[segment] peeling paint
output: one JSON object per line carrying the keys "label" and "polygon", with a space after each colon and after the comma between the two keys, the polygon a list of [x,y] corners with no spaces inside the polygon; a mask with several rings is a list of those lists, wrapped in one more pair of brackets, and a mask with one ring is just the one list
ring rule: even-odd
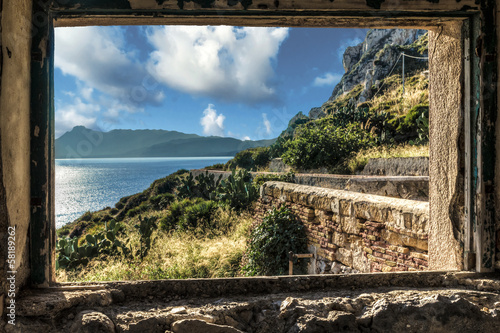
{"label": "peeling paint", "polygon": [[39,137],[40,129],[41,128],[37,125],[36,127],[35,125],[34,135],[35,137]]}

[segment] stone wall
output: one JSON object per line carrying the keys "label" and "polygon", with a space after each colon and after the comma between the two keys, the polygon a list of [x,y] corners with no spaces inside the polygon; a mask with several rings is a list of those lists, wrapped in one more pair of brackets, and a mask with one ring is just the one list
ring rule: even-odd
{"label": "stone wall", "polygon": [[[298,173],[294,175],[294,183],[304,185],[321,187],[326,188],[379,195],[405,199],[425,201],[429,201],[429,177],[425,176],[372,176],[350,175],[320,174],[306,174]],[[226,179],[232,173],[228,171],[208,170],[209,173],[217,177],[222,176],[222,179]],[[204,169],[189,170],[195,177],[208,171]],[[251,172],[252,176],[271,174],[278,174],[273,172]]]}
{"label": "stone wall", "polygon": [[261,188],[261,196],[256,207],[256,220],[261,221],[266,212],[270,209],[284,204],[292,210],[305,226],[309,243],[315,250],[317,259],[339,262],[361,272],[384,272],[426,270],[428,266],[428,235],[429,203],[378,196],[279,182],[267,182]]}
{"label": "stone wall", "polygon": [[364,175],[374,175],[397,176],[429,176],[429,157],[408,157],[406,158],[371,158],[361,173]]}

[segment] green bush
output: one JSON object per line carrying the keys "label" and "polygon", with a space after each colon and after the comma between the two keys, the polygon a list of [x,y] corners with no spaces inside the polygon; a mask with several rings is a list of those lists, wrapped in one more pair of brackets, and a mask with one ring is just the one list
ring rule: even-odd
{"label": "green bush", "polygon": [[[304,228],[302,224],[292,213],[289,208],[283,207],[279,209],[274,208],[264,217],[263,222],[256,226],[251,232],[246,255],[247,264],[242,269],[246,274],[251,276],[262,275],[283,275],[288,273],[289,258],[288,254],[291,250],[294,253],[307,253],[307,240]],[[299,269],[305,269],[299,265]]]}
{"label": "green bush", "polygon": [[213,214],[218,207],[216,202],[212,201],[204,201],[185,207],[184,213],[179,220],[178,227],[177,229],[181,231],[193,230],[197,229],[200,231],[208,230],[212,227],[213,219]]}
{"label": "green bush", "polygon": [[200,198],[197,198],[193,200],[189,199],[173,202],[170,206],[167,215],[160,219],[159,224],[160,228],[165,231],[175,230],[178,231],[194,231],[200,233],[206,233],[211,231],[211,229],[215,227],[214,214],[219,205],[213,201],[207,201]]}
{"label": "green bush", "polygon": [[175,200],[175,195],[174,195],[170,193],[165,193],[150,198],[149,201],[151,205],[154,210],[162,210],[167,208],[169,204]]}
{"label": "green bush", "polygon": [[373,145],[374,137],[354,124],[350,124],[346,127],[321,126],[305,127],[299,128],[294,139],[285,144],[286,151],[282,157],[285,163],[299,169],[334,168],[353,153]]}
{"label": "green bush", "polygon": [[404,118],[401,119],[396,130],[398,134],[406,137],[416,137],[418,134],[419,126],[418,119],[424,114],[428,114],[429,106],[426,104],[419,104],[410,109]]}
{"label": "green bush", "polygon": [[255,148],[251,148],[238,152],[233,159],[227,162],[225,169],[230,170],[237,168],[245,169],[251,171],[256,171],[259,169],[267,167],[271,158],[270,149],[269,147],[259,147]]}

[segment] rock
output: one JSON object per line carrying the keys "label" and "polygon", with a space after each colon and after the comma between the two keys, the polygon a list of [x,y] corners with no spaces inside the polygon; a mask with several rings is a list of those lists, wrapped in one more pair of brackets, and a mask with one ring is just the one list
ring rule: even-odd
{"label": "rock", "polygon": [[271,160],[269,166],[269,171],[272,172],[287,172],[291,170],[291,167],[285,164],[281,158],[275,158]]}
{"label": "rock", "polygon": [[286,311],[291,309],[298,305],[298,300],[294,298],[290,297],[287,297],[281,304],[280,308],[280,312]]}
{"label": "rock", "polygon": [[321,318],[311,314],[307,314],[297,320],[297,321],[288,331],[288,333],[305,333],[328,332],[359,332],[356,323],[356,317],[350,313],[335,311],[329,314],[328,318]]}
{"label": "rock", "polygon": [[163,331],[167,326],[167,322],[165,316],[155,316],[147,318],[138,321],[134,323],[129,324],[127,332],[134,333],[154,332]]}
{"label": "rock", "polygon": [[347,47],[343,56],[343,65],[346,72],[339,83],[334,89],[328,101],[333,101],[341,95],[350,91],[359,84],[363,84],[363,89],[358,98],[351,104],[355,105],[371,98],[373,93],[371,87],[378,81],[386,77],[392,69],[401,54],[400,50],[396,47],[384,47],[387,45],[391,46],[398,45],[407,45],[412,43],[425,33],[425,30],[395,29],[372,29],[367,34],[363,42],[355,46],[351,46]]}
{"label": "rock", "polygon": [[95,311],[91,310],[87,310],[79,313],[76,317],[75,321],[71,327],[71,333],[94,333],[98,332],[105,333],[115,333],[115,326],[109,317],[102,313]]}
{"label": "rock", "polygon": [[175,333],[244,333],[236,328],[224,325],[219,325],[207,323],[205,321],[194,319],[187,319],[179,321],[173,323],[171,329]]}
{"label": "rock", "polygon": [[336,261],[332,263],[330,271],[334,274],[340,274],[342,271],[343,265]]}
{"label": "rock", "polygon": [[224,316],[224,320],[226,324],[227,325],[233,327],[238,327],[240,325],[239,322],[232,317],[228,315],[226,315]]}
{"label": "rock", "polygon": [[[410,300],[392,301],[390,302],[385,299],[379,300],[373,304],[372,309],[363,314],[364,319],[368,316],[372,317],[371,326],[372,331],[388,332],[401,332],[410,330],[416,332],[497,332],[500,325],[500,318],[491,316],[482,311],[476,306],[463,298],[457,297],[446,297],[438,295],[434,295],[420,299],[416,302]],[[397,322],[393,318],[398,318]]]}
{"label": "rock", "polygon": [[345,51],[343,55],[342,63],[345,71],[346,73],[350,72],[353,66],[360,60],[363,50],[363,43],[362,43],[355,46],[348,46]]}
{"label": "rock", "polygon": [[320,107],[315,107],[310,109],[308,116],[309,114],[309,118],[313,119],[317,119],[322,118],[326,116],[326,113],[324,109]]}
{"label": "rock", "polygon": [[184,307],[177,307],[173,308],[170,312],[172,314],[185,314],[187,313],[187,309]]}
{"label": "rock", "polygon": [[252,319],[253,317],[253,312],[249,310],[245,310],[241,312],[240,311],[239,316],[244,322],[248,324]]}

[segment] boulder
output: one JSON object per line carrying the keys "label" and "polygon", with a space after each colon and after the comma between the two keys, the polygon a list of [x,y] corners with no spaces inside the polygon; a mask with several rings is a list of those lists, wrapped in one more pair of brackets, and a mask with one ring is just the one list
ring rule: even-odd
{"label": "boulder", "polygon": [[115,326],[111,319],[103,313],[91,310],[87,310],[81,312],[77,315],[73,324],[71,327],[71,332],[76,333],[94,333],[98,332],[103,333],[115,333]]}

